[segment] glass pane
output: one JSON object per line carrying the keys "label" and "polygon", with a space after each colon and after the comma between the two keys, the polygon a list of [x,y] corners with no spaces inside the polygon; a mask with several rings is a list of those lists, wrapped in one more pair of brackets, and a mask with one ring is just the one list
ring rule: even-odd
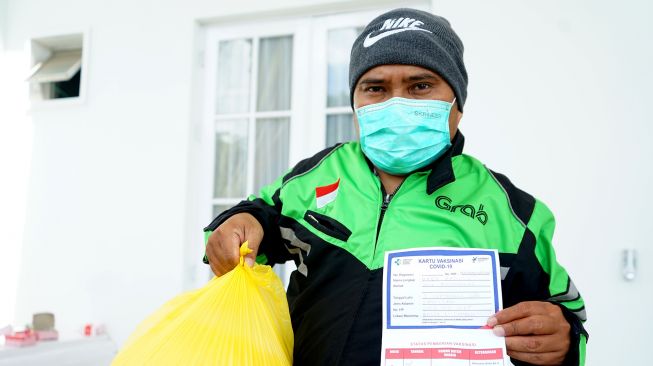
{"label": "glass pane", "polygon": [[292,60],[292,36],[282,36],[280,37],[261,38],[259,48],[257,96],[257,111],[290,110],[291,84]]}
{"label": "glass pane", "polygon": [[243,39],[239,40],[221,41],[218,48],[218,54],[216,106],[216,113],[220,114],[231,113],[248,112],[250,97],[251,63],[252,43],[251,39]]}
{"label": "glass pane", "polygon": [[247,139],[248,123],[246,119],[228,121],[220,121],[216,123],[216,137],[214,183],[214,198],[225,198],[229,197],[240,198],[246,196],[247,168]]}
{"label": "glass pane", "polygon": [[345,114],[327,115],[326,136],[326,145],[331,146],[339,142],[353,141],[358,139],[352,113]]}
{"label": "glass pane", "polygon": [[349,93],[350,95],[348,80],[350,51],[355,39],[362,30],[362,28],[341,28],[328,31],[327,50],[327,107],[350,106]]}
{"label": "glass pane", "polygon": [[288,169],[289,151],[289,135],[290,121],[288,117],[280,118],[258,119],[256,127],[255,164],[255,168],[254,192],[258,193],[261,188],[266,185],[271,183]]}

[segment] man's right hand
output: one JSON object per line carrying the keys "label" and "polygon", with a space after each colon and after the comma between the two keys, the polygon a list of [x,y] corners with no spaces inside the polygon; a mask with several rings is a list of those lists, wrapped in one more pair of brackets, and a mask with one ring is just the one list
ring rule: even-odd
{"label": "man's right hand", "polygon": [[254,265],[258,250],[264,234],[263,228],[255,217],[248,213],[240,213],[232,216],[225,221],[218,227],[213,232],[209,237],[206,247],[206,254],[211,268],[216,276],[220,276],[232,270],[239,262],[240,257],[239,250],[240,246],[243,242],[248,241],[248,246],[253,252],[245,256],[245,261],[247,265],[252,266]]}

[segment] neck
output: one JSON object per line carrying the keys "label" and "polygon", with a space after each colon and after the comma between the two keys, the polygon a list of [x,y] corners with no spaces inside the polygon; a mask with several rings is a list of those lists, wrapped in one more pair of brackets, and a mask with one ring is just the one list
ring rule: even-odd
{"label": "neck", "polygon": [[383,171],[382,171],[377,168],[377,172],[383,186],[387,194],[393,194],[398,188],[407,176],[400,176],[392,175]]}

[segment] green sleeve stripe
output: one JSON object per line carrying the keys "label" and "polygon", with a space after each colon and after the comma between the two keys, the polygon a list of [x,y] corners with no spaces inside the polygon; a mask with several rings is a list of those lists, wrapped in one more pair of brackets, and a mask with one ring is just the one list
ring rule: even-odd
{"label": "green sleeve stripe", "polygon": [[585,306],[585,301],[583,301],[583,298],[579,297],[578,299],[571,301],[558,301],[559,304],[564,306],[568,309],[572,311],[578,311],[578,309],[580,309]]}
{"label": "green sleeve stripe", "polygon": [[583,366],[585,365],[586,355],[586,349],[587,337],[583,334],[580,335],[579,348],[579,366]]}
{"label": "green sleeve stripe", "polygon": [[[209,238],[212,233],[212,231],[204,231],[204,243],[205,247],[205,249]],[[206,254],[206,248],[205,250],[205,253],[203,259],[203,263],[208,264],[210,263]]]}
{"label": "green sleeve stripe", "polygon": [[261,264],[263,265],[267,264],[268,260],[267,256],[265,254],[261,254],[256,257],[255,261],[257,264]]}
{"label": "green sleeve stripe", "polygon": [[555,298],[551,298],[547,299],[547,300],[565,307],[574,314],[577,318],[583,322],[585,322],[587,319],[585,307],[585,303],[580,294],[575,299],[563,300],[556,300]]}

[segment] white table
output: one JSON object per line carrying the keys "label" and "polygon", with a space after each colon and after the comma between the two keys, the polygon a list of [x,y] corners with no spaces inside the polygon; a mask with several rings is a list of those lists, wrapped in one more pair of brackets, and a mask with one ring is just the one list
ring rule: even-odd
{"label": "white table", "polygon": [[108,336],[102,335],[75,340],[59,341],[50,341],[38,342],[35,346],[21,347],[0,347],[0,366],[40,366],[44,365],[61,366],[96,366],[109,365],[117,352],[117,346]]}

